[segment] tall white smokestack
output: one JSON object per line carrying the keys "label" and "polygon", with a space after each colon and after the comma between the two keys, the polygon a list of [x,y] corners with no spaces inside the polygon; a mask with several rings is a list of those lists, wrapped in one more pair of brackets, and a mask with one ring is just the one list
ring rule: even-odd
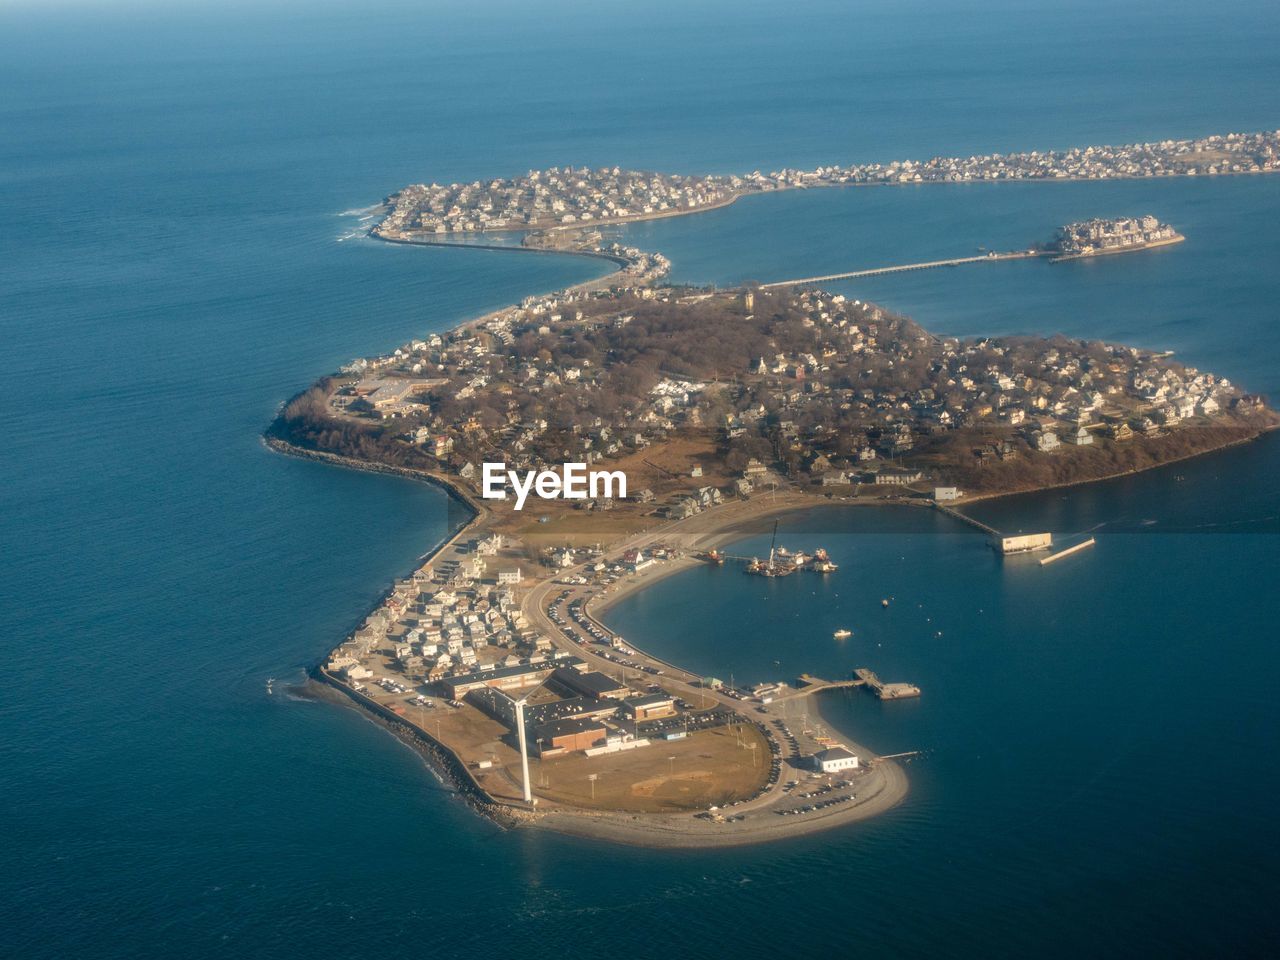
{"label": "tall white smokestack", "polygon": [[525,699],[515,700],[517,734],[521,758],[523,797],[525,804],[531,804],[532,796],[530,783],[527,747],[525,732],[525,722],[524,715]]}

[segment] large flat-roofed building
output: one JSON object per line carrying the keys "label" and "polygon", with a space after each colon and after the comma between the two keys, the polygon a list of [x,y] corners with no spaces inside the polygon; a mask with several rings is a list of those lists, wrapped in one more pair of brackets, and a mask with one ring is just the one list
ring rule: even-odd
{"label": "large flat-roofed building", "polygon": [[858,768],[859,762],[858,757],[842,747],[832,747],[813,755],[813,762],[816,769],[823,773],[833,773]]}
{"label": "large flat-roofed building", "polygon": [[587,749],[607,737],[607,728],[596,719],[581,717],[554,721],[534,728],[529,732],[529,738],[537,755],[545,757],[570,752]]}
{"label": "large flat-roofed building", "polygon": [[630,691],[626,685],[602,673],[593,671],[582,672],[572,669],[561,668],[554,671],[551,675],[552,680],[575,693],[599,699],[623,699]]}
{"label": "large flat-roofed building", "polygon": [[475,671],[470,673],[446,677],[439,681],[448,696],[453,699],[459,699],[472,690],[487,687],[502,690],[518,689],[538,683],[554,673],[575,673],[572,667],[582,662],[579,658],[569,657],[550,662],[545,661],[537,664],[526,664]]}
{"label": "large flat-roofed building", "polygon": [[617,713],[617,703],[608,699],[604,701],[589,697],[576,696],[558,700],[528,705],[525,710],[526,723],[535,726],[564,719],[589,717],[599,719],[611,717]]}
{"label": "large flat-roofed building", "polygon": [[639,697],[628,698],[623,701],[623,709],[627,716],[638,722],[669,717],[676,714],[675,701],[671,695],[658,693]]}
{"label": "large flat-roofed building", "polygon": [[[565,698],[527,704],[524,711],[526,726],[529,729],[564,719],[587,717],[601,719],[613,716],[618,709],[615,701],[578,696]],[[481,687],[470,690],[465,696],[469,702],[511,729],[516,727],[515,705],[511,695],[492,687]]]}

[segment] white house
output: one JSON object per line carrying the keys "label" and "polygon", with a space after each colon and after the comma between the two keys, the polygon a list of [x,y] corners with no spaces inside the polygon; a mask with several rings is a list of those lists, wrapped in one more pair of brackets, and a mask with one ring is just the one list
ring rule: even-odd
{"label": "white house", "polygon": [[833,773],[858,768],[859,764],[858,757],[842,747],[833,747],[814,754],[813,761],[816,769],[823,773]]}

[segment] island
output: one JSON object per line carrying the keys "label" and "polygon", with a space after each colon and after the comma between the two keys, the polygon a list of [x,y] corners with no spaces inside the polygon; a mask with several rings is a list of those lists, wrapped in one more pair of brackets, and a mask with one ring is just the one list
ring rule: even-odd
{"label": "island", "polygon": [[1138,218],[1096,219],[1069,224],[1061,228],[1053,248],[1054,252],[1051,262],[1055,262],[1143,250],[1182,242],[1186,238],[1169,225],[1161,223],[1150,214]]}
{"label": "island", "polygon": [[[494,821],[647,845],[704,846],[760,842],[829,828],[893,808],[908,792],[903,765],[827,728],[802,705],[823,690],[857,686],[889,702],[928,694],[904,679],[885,682],[867,665],[837,677],[779,677],[744,689],[661,660],[607,628],[601,614],[626,594],[699,563],[740,563],[745,574],[839,577],[826,553],[800,554],[776,542],[776,516],[825,503],[939,510],[984,530],[1004,555],[1044,547],[1048,535],[1004,538],[955,509],[974,499],[1091,481],[1155,467],[1255,438],[1280,422],[1262,398],[1161,352],[1064,337],[945,338],[882,306],[798,280],[720,290],[667,284],[667,259],[602,237],[593,224],[701,211],[751,192],[800,186],[1073,176],[1151,176],[1273,172],[1277,134],[1230,135],[1196,141],[854,167],[731,178],[666,176],[559,168],[507,180],[408,188],[391,198],[373,235],[398,243],[451,243],[455,233],[523,230],[517,250],[602,256],[619,268],[609,276],[521,302],[347,365],[289,401],[267,432],[267,443],[284,453],[428,480],[446,489],[466,517],[313,671],[318,690],[357,704],[421,752],[470,804]],[[1146,216],[1068,225],[1054,247],[981,257],[1076,257],[1176,243],[1173,228]],[[773,522],[775,542],[766,557],[727,558],[724,545]],[[624,482],[566,497],[573,466]],[[503,479],[527,477],[526,496],[508,495]]]}

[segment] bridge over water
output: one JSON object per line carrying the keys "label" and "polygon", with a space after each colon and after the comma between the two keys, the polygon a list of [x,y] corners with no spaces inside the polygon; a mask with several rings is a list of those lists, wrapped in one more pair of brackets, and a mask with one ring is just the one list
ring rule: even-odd
{"label": "bridge over water", "polygon": [[994,262],[1032,258],[1047,255],[1039,251],[1028,250],[998,253],[994,252],[976,256],[956,258],[851,271],[840,273],[760,284],[762,289],[799,285],[837,280],[867,277],[983,262]]}

